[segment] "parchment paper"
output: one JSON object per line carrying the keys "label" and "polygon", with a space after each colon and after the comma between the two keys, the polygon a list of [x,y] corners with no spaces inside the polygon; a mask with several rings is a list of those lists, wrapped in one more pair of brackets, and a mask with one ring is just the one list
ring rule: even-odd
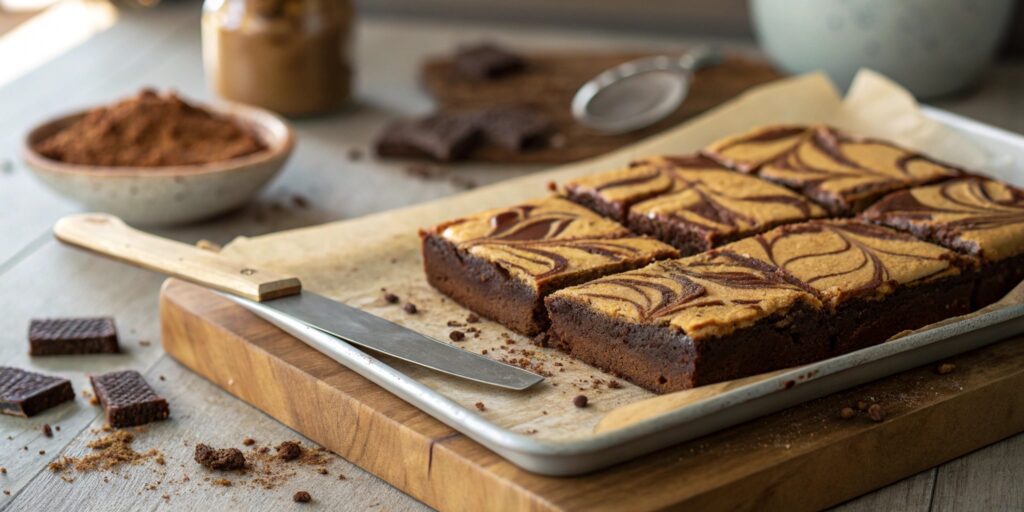
{"label": "parchment paper", "polygon": [[[637,157],[694,152],[717,138],[764,124],[826,122],[858,134],[882,137],[963,166],[984,172],[985,154],[967,139],[922,115],[911,94],[876,73],[864,71],[857,76],[845,100],[823,74],[813,74],[777,81],[752,90],[710,112],[665,133],[601,157],[512,180],[429,203],[361,218],[257,237],[236,239],[225,248],[223,253],[255,266],[298,276],[309,289],[386,318],[447,342],[450,319],[461,323],[469,312],[432,289],[424,280],[417,229],[466,214],[548,194],[545,184],[624,165]],[[533,351],[527,357],[552,376],[528,392],[504,391],[451,378],[395,360],[385,360],[393,366],[471,410],[481,401],[487,409],[480,414],[502,427],[552,441],[587,438],[600,418],[611,409],[654,396],[646,391],[552,350],[540,348],[491,321],[474,324],[484,332],[478,339],[471,336],[460,347],[498,359],[524,357],[522,350]],[[410,315],[382,300],[382,287],[419,306],[420,314]],[[580,393],[589,396],[590,406],[581,410],[573,406],[572,399]],[[614,379],[622,386],[613,390],[607,384]]]}

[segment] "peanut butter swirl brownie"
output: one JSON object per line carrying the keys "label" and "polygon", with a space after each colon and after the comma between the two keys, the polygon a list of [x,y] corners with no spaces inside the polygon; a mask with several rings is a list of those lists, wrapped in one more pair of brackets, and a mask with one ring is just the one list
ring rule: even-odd
{"label": "peanut butter swirl brownie", "polygon": [[832,355],[879,343],[904,330],[916,328],[970,311],[971,282],[960,269],[961,259],[951,251],[888,228],[854,220],[812,221],[786,226],[725,246],[720,250],[752,258],[777,268],[812,289],[831,312],[827,324],[832,332],[830,346]]}
{"label": "peanut butter swirl brownie", "polygon": [[430,284],[473,311],[493,319],[519,332],[530,335],[539,333],[548,325],[542,298],[554,290],[588,281],[607,274],[638,268],[658,259],[674,257],[678,254],[672,247],[647,237],[633,235],[624,227],[571,202],[557,198],[547,198],[511,207],[487,211],[476,215],[444,223],[421,233],[426,274]]}
{"label": "peanut butter swirl brownie", "polygon": [[974,307],[981,307],[997,300],[1024,279],[1024,192],[1002,183],[986,179],[961,179],[899,192],[887,196],[864,212],[863,217],[868,220],[910,232],[919,237],[977,258],[980,263]]}
{"label": "peanut butter swirl brownie", "polygon": [[918,153],[907,150],[885,141],[854,137],[829,127],[816,127],[812,133],[786,153],[762,166],[758,172],[761,177],[790,187],[824,206],[834,215],[848,216],[859,212],[887,193],[963,175],[963,171],[938,162]]}
{"label": "peanut butter swirl brownie", "polygon": [[826,337],[818,324],[822,304],[811,292],[761,262],[731,254],[706,253],[682,259],[658,262],[641,269],[610,276],[556,292],[546,298],[553,340],[578,359],[624,377],[656,393],[678,390],[808,362],[825,356]]}
{"label": "peanut butter swirl brownie", "polygon": [[627,226],[635,232],[651,235],[674,246],[685,255],[696,254],[725,243],[758,233],[779,225],[825,216],[824,209],[796,193],[760,179],[731,171],[702,155],[680,157],[661,157],[640,162],[628,169],[594,175],[566,184],[566,192],[577,202],[595,207],[598,212],[625,210]]}
{"label": "peanut butter swirl brownie", "polygon": [[802,125],[775,125],[760,127],[741,134],[720,139],[703,150],[704,154],[730,168],[747,173],[754,173],[764,164],[773,161],[787,153],[808,138],[813,132],[813,127]]}

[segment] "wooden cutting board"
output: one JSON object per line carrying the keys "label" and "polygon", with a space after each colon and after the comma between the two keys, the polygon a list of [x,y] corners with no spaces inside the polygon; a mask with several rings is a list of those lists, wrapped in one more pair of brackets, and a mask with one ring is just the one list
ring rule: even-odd
{"label": "wooden cutting board", "polygon": [[[1024,336],[954,358],[955,373],[939,376],[932,367],[920,368],[797,407],[589,475],[569,478],[542,477],[522,471],[488,450],[239,307],[201,287],[169,279],[161,295],[162,342],[165,350],[178,361],[245,401],[425,503],[440,510],[475,511],[500,508],[511,510],[658,510],[676,506],[690,510],[811,510],[833,505],[898,480],[1024,430]],[[884,406],[886,420],[876,424],[863,415],[847,420],[838,417],[839,410],[860,400],[876,401]]]}
{"label": "wooden cutting board", "polygon": [[483,147],[473,152],[469,159],[493,162],[520,163],[559,163],[576,161],[606,153],[655,134],[727,101],[750,87],[774,80],[782,76],[765,62],[731,55],[721,65],[697,71],[689,94],[682,106],[674,114],[650,127],[626,134],[606,135],[576,123],[572,117],[570,109],[571,100],[579,87],[602,71],[629,60],[652,55],[648,53],[566,53],[525,54],[527,68],[521,73],[489,81],[477,81],[464,78],[456,71],[450,58],[439,58],[427,62],[421,72],[421,79],[427,91],[442,109],[470,109],[498,105],[527,103],[536,106],[548,114],[553,121],[562,140],[557,146],[522,152],[516,152],[496,147]]}

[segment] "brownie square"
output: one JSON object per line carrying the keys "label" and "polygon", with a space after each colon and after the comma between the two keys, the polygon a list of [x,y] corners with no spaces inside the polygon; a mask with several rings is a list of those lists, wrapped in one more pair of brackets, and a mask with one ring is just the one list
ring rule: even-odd
{"label": "brownie square", "polygon": [[550,135],[555,127],[549,116],[540,109],[524,105],[508,105],[484,109],[480,113],[477,121],[486,141],[510,151],[518,152],[546,146]]}
{"label": "brownie square", "polygon": [[463,158],[481,142],[482,136],[477,113],[463,112],[435,113],[421,118],[397,120],[388,125],[379,136],[375,144],[377,154],[385,157],[408,158],[429,158],[439,161],[453,161]]}
{"label": "brownie square", "polygon": [[727,167],[746,173],[754,173],[763,165],[777,159],[790,151],[809,137],[814,131],[814,127],[803,125],[771,125],[756,128],[744,133],[723,138],[705,148],[702,153]]}
{"label": "brownie square", "polygon": [[114,320],[108,317],[99,318],[79,318],[35,319],[30,322],[29,332],[30,356],[38,356],[104,353],[119,353],[118,337]]}
{"label": "brownie square", "polygon": [[641,269],[610,276],[553,293],[545,300],[551,320],[551,340],[578,359],[623,377],[653,392],[664,393],[732,379],[805,363],[826,357],[827,337],[820,323],[821,303],[811,292],[764,263],[732,254],[705,253],[682,259],[657,262]]}
{"label": "brownie square", "polygon": [[502,77],[522,70],[525,66],[524,60],[520,56],[492,43],[482,43],[459,48],[455,56],[454,65],[460,74],[467,78],[474,80],[487,80]]}
{"label": "brownie square", "polygon": [[627,226],[635,232],[650,235],[674,246],[684,255],[696,254],[720,245],[788,223],[799,222],[824,216],[826,210],[802,196],[785,188],[754,177],[731,171],[704,156],[695,155],[682,157],[662,157],[640,162],[630,168],[592,175],[569,183],[565,187],[569,197],[602,213],[611,214],[620,219],[624,212]]}
{"label": "brownie square", "polygon": [[90,377],[94,392],[105,411],[107,420],[110,425],[117,428],[135,426],[169,418],[169,409],[167,401],[158,395],[138,372],[129,370],[108,373]]}
{"label": "brownie square", "polygon": [[523,334],[532,335],[542,332],[548,323],[542,299],[554,290],[588,281],[604,275],[640,267],[658,259],[674,257],[678,254],[672,247],[647,237],[634,236],[625,228],[567,200],[551,197],[511,207],[486,211],[472,216],[443,223],[420,233],[426,274],[429,283],[464,306]]}
{"label": "brownie square", "polygon": [[856,220],[829,220],[784,226],[768,232],[724,246],[718,250],[752,258],[775,267],[812,289],[831,313],[827,323],[830,332],[829,355],[836,355],[883,342],[899,332],[917,328],[970,311],[971,279],[962,271],[963,261],[955,252],[888,228]]}
{"label": "brownie square", "polygon": [[887,193],[964,175],[962,170],[933,160],[923,155],[880,140],[854,137],[829,127],[820,126],[790,150],[778,158],[761,166],[758,172],[759,176],[798,191],[825,207],[831,215],[848,216],[858,213]]}
{"label": "brownie square", "polygon": [[59,404],[74,399],[74,392],[68,379],[54,377],[10,367],[0,366],[0,413],[17,416],[30,417]]}
{"label": "brownie square", "polygon": [[902,191],[887,196],[863,212],[863,219],[907,231],[919,237],[977,259],[979,267],[976,273],[976,286],[973,307],[979,308],[998,300],[1024,279],[1024,191],[993,180],[976,178],[953,180],[935,185]]}

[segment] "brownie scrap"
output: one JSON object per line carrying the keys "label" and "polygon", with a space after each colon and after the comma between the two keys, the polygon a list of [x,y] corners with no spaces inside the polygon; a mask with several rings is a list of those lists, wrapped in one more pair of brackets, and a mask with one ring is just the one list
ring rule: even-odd
{"label": "brownie scrap", "polygon": [[29,330],[30,356],[38,356],[101,353],[119,353],[118,337],[114,320],[108,317],[98,318],[69,318],[35,319],[31,320]]}
{"label": "brownie scrap", "polygon": [[129,370],[89,377],[94,391],[105,411],[107,420],[110,425],[116,428],[141,425],[154,421],[167,419],[170,415],[167,401],[155,392],[137,371]]}
{"label": "brownie scrap", "polygon": [[839,416],[843,419],[849,419],[853,417],[858,413],[852,407],[843,407],[840,411]]}
{"label": "brownie scrap", "polygon": [[300,503],[309,503],[312,499],[310,493],[306,491],[297,491],[293,496],[293,501]]}
{"label": "brownie scrap", "polygon": [[30,417],[59,404],[74,399],[74,392],[68,379],[54,377],[10,367],[0,366],[0,413],[25,417]]}
{"label": "brownie scrap", "polygon": [[300,457],[303,452],[302,446],[298,443],[293,441],[286,441],[279,444],[276,448],[277,455],[280,459],[288,461],[294,460]]}
{"label": "brownie scrap", "polygon": [[194,458],[196,462],[205,467],[212,470],[224,470],[222,471],[242,469],[246,466],[246,460],[241,451],[236,448],[215,449],[201,442],[195,446]]}
{"label": "brownie scrap", "polygon": [[588,398],[584,395],[579,395],[573,398],[573,403],[577,408],[583,408],[587,407],[588,403]]}
{"label": "brownie scrap", "polygon": [[491,42],[484,42],[461,47],[457,50],[454,60],[454,67],[459,74],[466,78],[473,80],[490,80],[523,71],[526,62],[518,55]]}
{"label": "brownie scrap", "polygon": [[452,341],[456,342],[460,342],[465,340],[465,333],[458,330],[454,330],[449,333],[449,337]]}
{"label": "brownie scrap", "polygon": [[885,418],[885,413],[881,406],[877,403],[872,405],[867,409],[869,417],[872,421],[879,422],[883,421]]}

